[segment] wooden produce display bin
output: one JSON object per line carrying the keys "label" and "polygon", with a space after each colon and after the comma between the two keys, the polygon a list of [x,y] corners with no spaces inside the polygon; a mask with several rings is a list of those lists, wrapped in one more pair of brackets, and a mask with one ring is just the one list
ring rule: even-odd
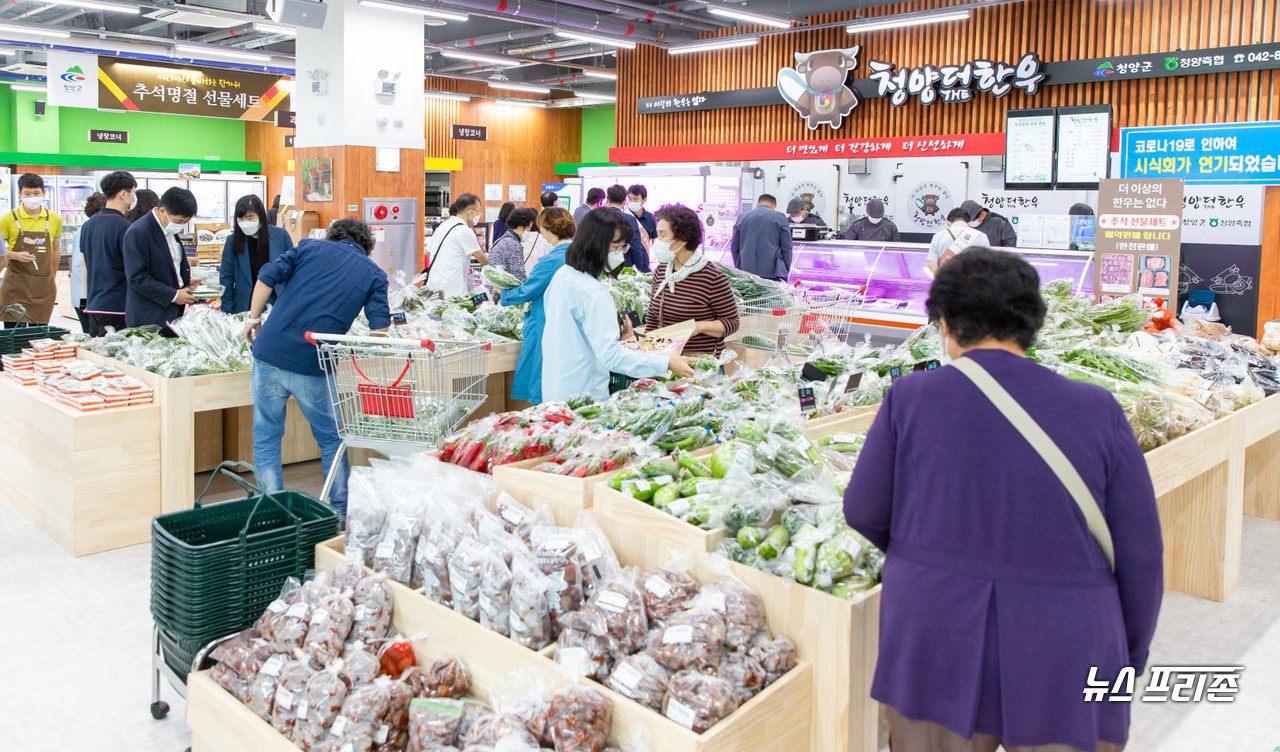
{"label": "wooden produce display bin", "polygon": [[[220,456],[227,461],[238,461],[253,464],[253,406],[224,409],[219,416],[221,436]],[[321,453],[298,403],[291,398],[287,405],[284,437],[281,448],[282,465],[286,465],[320,459]]]}
{"label": "wooden produce display bin", "polygon": [[[694,733],[658,713],[593,681],[586,684],[609,698],[612,706],[612,744],[631,737],[636,728],[643,728],[652,750],[666,752],[761,752],[776,750],[809,751],[810,716],[813,688],[812,669],[808,663],[800,660],[794,669],[702,735]],[[392,581],[394,603],[392,615],[394,628],[404,634],[426,633],[427,637],[415,646],[421,663],[450,655],[461,659],[473,676],[473,695],[486,702],[493,688],[503,686],[513,669],[532,667],[558,688],[572,682],[568,675],[549,657],[550,651],[534,652],[427,598],[424,594]],[[342,538],[335,538],[316,546],[316,568],[330,571],[344,561]]]}
{"label": "wooden produce display bin", "polygon": [[[493,467],[493,475],[500,489],[507,492],[518,501],[527,505],[530,499],[556,499],[559,503],[552,508],[554,512],[558,506],[562,510],[557,512],[557,524],[573,524],[562,521],[559,516],[564,508],[578,510],[592,507],[598,484],[603,486],[611,477],[625,469],[626,465],[610,472],[579,478],[532,470],[540,464],[549,460],[543,457]],[[571,514],[571,519],[576,518],[576,514]]]}
{"label": "wooden produce display bin", "polygon": [[1280,395],[1273,395],[1260,403],[1243,409],[1232,417],[1244,423],[1245,470],[1244,514],[1280,521]]}
{"label": "wooden produce display bin", "polygon": [[62,547],[77,557],[149,541],[151,518],[161,512],[161,445],[158,436],[161,409],[155,404],[85,412],[63,405],[34,387],[22,387],[6,377],[0,380],[0,433],[6,437],[10,447],[0,454],[0,493]]}

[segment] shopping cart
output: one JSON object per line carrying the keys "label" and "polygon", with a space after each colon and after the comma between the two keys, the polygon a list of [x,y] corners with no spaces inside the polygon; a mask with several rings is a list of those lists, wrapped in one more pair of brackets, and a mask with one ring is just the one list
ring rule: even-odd
{"label": "shopping cart", "polygon": [[729,341],[743,348],[769,354],[764,363],[760,363],[761,358],[748,358],[746,364],[751,366],[768,365],[779,359],[789,363],[791,355],[804,354],[799,338],[802,320],[808,309],[808,303],[788,290],[780,290],[770,296],[739,302],[739,329]]}
{"label": "shopping cart", "polygon": [[806,292],[805,297],[809,308],[801,317],[798,332],[801,336],[811,342],[818,339],[833,338],[849,343],[860,335],[855,329],[853,323],[859,308],[863,305],[865,297],[865,286],[849,289],[835,289]]}
{"label": "shopping cart", "polygon": [[355,337],[308,332],[307,340],[317,345],[320,364],[325,376],[342,444],[326,478],[320,499],[326,500],[345,452],[352,447],[390,454],[433,448],[487,399],[488,355],[491,348],[488,342]]}

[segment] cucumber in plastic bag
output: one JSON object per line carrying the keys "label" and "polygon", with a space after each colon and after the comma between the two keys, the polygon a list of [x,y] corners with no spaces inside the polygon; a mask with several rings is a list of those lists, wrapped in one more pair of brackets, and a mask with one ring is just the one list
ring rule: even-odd
{"label": "cucumber in plastic bag", "polygon": [[510,289],[522,285],[521,281],[515,276],[503,269],[491,266],[484,266],[481,271],[483,278],[495,287],[501,289]]}

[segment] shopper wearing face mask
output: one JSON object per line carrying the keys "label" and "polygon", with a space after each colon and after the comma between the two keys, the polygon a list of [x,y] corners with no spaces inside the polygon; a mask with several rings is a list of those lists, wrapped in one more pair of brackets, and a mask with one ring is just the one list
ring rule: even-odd
{"label": "shopper wearing face mask", "polygon": [[970,226],[971,216],[962,208],[955,208],[947,216],[947,225],[932,237],[927,259],[928,267],[931,273],[936,273],[940,265],[971,246],[990,246],[990,242],[986,235]]}
{"label": "shopper wearing face mask", "polygon": [[[295,246],[286,229],[266,224],[268,215],[260,198],[251,194],[242,197],[236,202],[234,210],[235,224],[224,245],[220,269],[220,283],[224,289],[221,299],[221,311],[231,314],[249,311],[255,283],[261,268]],[[269,302],[274,303],[274,294]]]}
{"label": "shopper wearing face mask", "polygon": [[547,401],[562,401],[581,393],[587,393],[599,400],[608,399],[610,372],[635,378],[658,377],[670,371],[683,376],[692,375],[688,357],[641,352],[624,347],[620,341],[617,311],[611,295],[601,280],[608,266],[621,264],[632,237],[632,228],[622,213],[607,208],[594,210],[586,215],[566,252],[565,265],[554,276],[544,295],[546,322],[542,340],[542,398]]}
{"label": "shopper wearing face mask", "polygon": [[526,236],[534,231],[537,214],[532,208],[520,207],[510,212],[506,220],[507,229],[504,235],[496,240],[488,256],[488,265],[505,270],[523,282],[526,278],[526,272],[523,243]]}
{"label": "shopper wearing face mask", "polygon": [[106,200],[105,207],[83,224],[80,234],[80,246],[84,257],[86,296],[86,314],[90,320],[91,327],[89,331],[93,336],[104,336],[109,328],[116,331],[126,328],[125,313],[128,285],[123,256],[123,241],[131,223],[127,215],[140,205],[142,191],[138,190],[136,180],[129,172],[117,171],[104,176],[99,185]]}
{"label": "shopper wearing face mask", "polygon": [[786,210],[790,224],[795,225],[812,224],[808,219],[808,210],[804,201],[799,198],[793,198],[788,203]]}
{"label": "shopper wearing face mask", "polygon": [[885,208],[882,200],[874,198],[867,203],[865,216],[853,222],[845,233],[845,239],[852,241],[885,242],[901,243],[901,236],[895,223],[885,218]]}
{"label": "shopper wearing face mask", "polygon": [[5,314],[3,318],[5,328],[35,324],[49,324],[56,298],[55,276],[61,257],[59,242],[63,225],[62,218],[49,210],[43,179],[35,173],[25,173],[18,179],[20,205],[0,218],[0,230],[6,251],[7,270],[0,286],[0,309],[15,304],[25,307],[25,318],[15,310]]}
{"label": "shopper wearing face mask", "polygon": [[972,200],[967,200],[959,206],[970,216],[970,226],[986,235],[992,246],[1010,248],[1016,247],[1017,243],[1016,233],[1012,225],[1004,216],[994,213]]}
{"label": "shopper wearing face mask", "polygon": [[473,229],[483,215],[482,203],[477,195],[463,192],[450,207],[450,216],[436,228],[428,242],[427,252],[429,263],[425,287],[442,293],[446,298],[471,293],[467,274],[472,257],[482,266],[488,263],[488,255],[480,246]]}
{"label": "shopper wearing face mask", "polygon": [[695,213],[684,205],[665,206],[656,213],[656,238],[652,245],[652,252],[658,264],[655,270],[646,327],[656,329],[691,320],[695,321],[694,333],[683,350],[683,354],[710,354],[719,356],[725,347],[724,339],[736,332],[739,326],[738,308],[727,280],[723,273],[706,259],[699,250],[703,235],[702,225]]}
{"label": "shopper wearing face mask", "polygon": [[190,291],[190,266],[178,237],[197,211],[197,202],[191,191],[173,186],[161,196],[160,205],[132,225],[123,238],[123,258],[128,284],[125,312],[126,326],[157,325],[165,336],[175,336],[167,324],[183,315],[186,306],[197,301]]}
{"label": "shopper wearing face mask", "polygon": [[503,292],[500,305],[530,305],[525,317],[520,351],[512,381],[511,398],[537,404],[542,403],[542,374],[543,370],[542,341],[546,318],[544,296],[551,281],[565,263],[565,254],[576,231],[576,225],[568,211],[559,207],[551,207],[544,210],[537,220],[537,226],[544,243],[550,246],[549,252],[539,259],[524,284]]}
{"label": "shopper wearing face mask", "polygon": [[657,236],[656,220],[655,215],[644,208],[647,200],[647,188],[641,184],[635,184],[627,187],[627,211],[636,218],[639,226],[642,231],[640,237],[643,247],[647,250],[651,250],[652,241]]}
{"label": "shopper wearing face mask", "polygon": [[[648,273],[650,270],[649,255],[641,240],[642,230],[635,215],[626,209],[627,189],[618,183],[609,187],[606,191],[607,209],[621,214],[630,226],[631,231],[630,238],[623,265],[632,267],[638,271]],[[613,271],[621,267],[612,267],[607,271]]]}

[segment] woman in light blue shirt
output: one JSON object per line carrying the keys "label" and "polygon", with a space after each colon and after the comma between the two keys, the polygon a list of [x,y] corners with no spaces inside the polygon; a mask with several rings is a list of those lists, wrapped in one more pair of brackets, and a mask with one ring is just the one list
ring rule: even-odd
{"label": "woman in light blue shirt", "polygon": [[559,207],[545,209],[536,223],[543,238],[551,247],[551,251],[538,260],[527,280],[518,287],[503,291],[499,304],[506,306],[528,303],[529,307],[524,319],[523,340],[512,382],[512,400],[523,400],[535,404],[542,403],[542,342],[545,319],[544,295],[556,273],[565,265],[565,255],[577,228],[568,211]]}
{"label": "woman in light blue shirt", "polygon": [[[72,240],[70,251],[70,293],[72,305],[84,333],[91,334],[94,330],[88,314],[84,310],[86,306],[87,291],[84,279],[84,262],[80,242],[81,232],[78,228]],[[88,197],[83,211],[87,220],[105,207],[106,199],[103,193],[95,192]]]}
{"label": "woman in light blue shirt", "polygon": [[610,294],[600,279],[603,272],[622,266],[633,232],[623,213],[597,208],[585,216],[566,252],[564,267],[557,271],[544,295],[546,321],[542,344],[543,363],[542,396],[545,401],[562,401],[583,391],[600,400],[607,400],[610,372],[616,372],[634,378],[657,377],[670,371],[683,376],[693,375],[688,359],[678,355],[670,356],[627,349],[620,344],[617,311]]}

